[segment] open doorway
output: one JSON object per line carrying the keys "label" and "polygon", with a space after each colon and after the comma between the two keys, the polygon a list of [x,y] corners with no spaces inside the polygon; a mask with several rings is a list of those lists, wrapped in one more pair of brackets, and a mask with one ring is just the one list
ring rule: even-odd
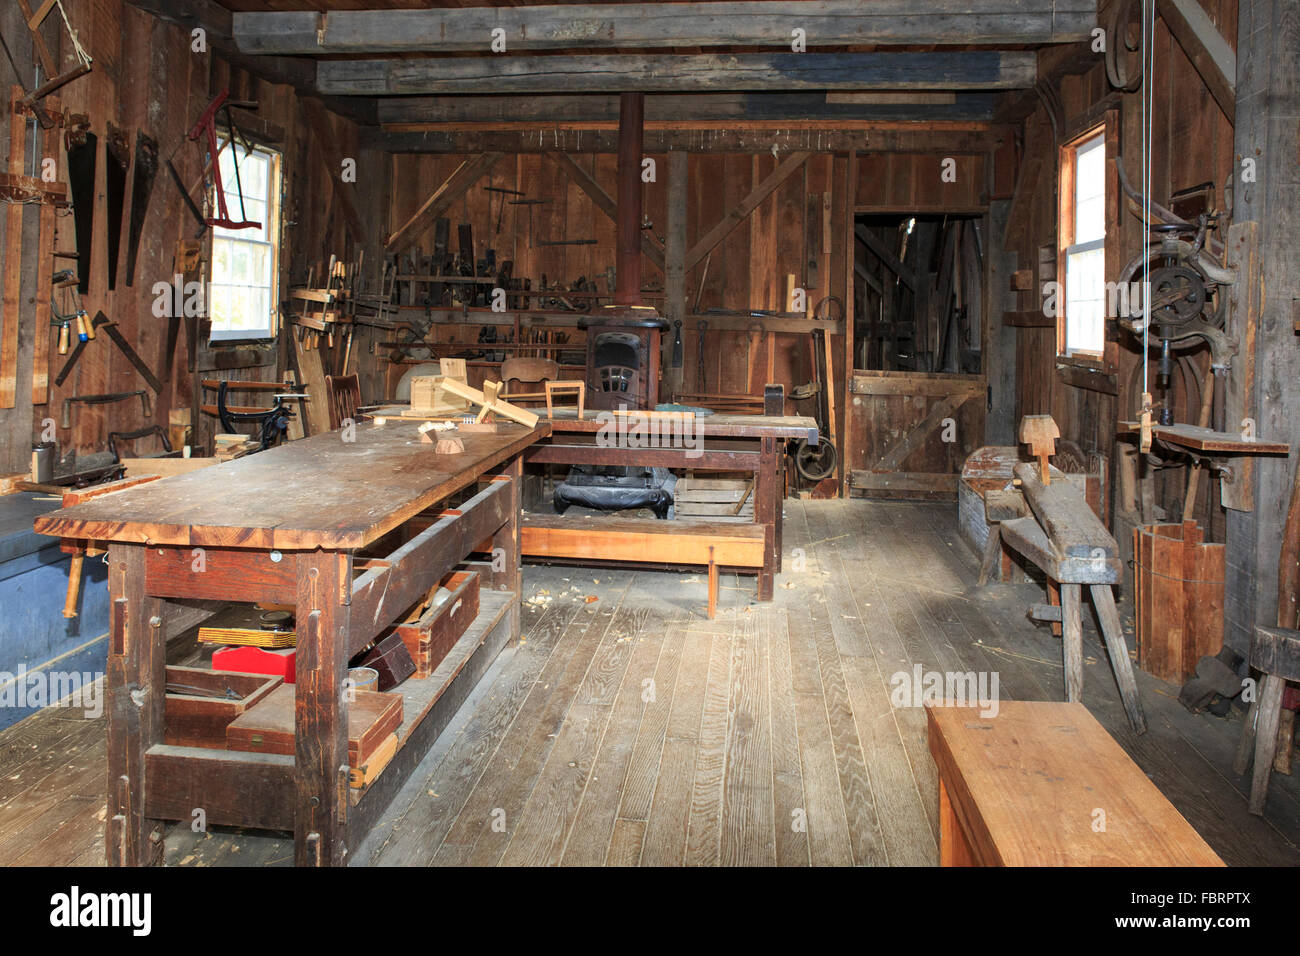
{"label": "open doorway", "polygon": [[857,350],[855,368],[867,370],[980,374],[982,370],[983,249],[982,220],[975,216],[923,214],[859,214],[855,218],[854,282]]}

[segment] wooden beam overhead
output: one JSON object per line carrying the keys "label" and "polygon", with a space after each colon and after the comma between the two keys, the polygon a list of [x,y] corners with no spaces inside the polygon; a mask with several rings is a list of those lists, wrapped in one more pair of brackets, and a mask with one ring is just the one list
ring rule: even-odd
{"label": "wooden beam overhead", "polygon": [[466,160],[460,164],[409,219],[389,236],[385,243],[386,249],[391,252],[403,252],[418,239],[422,231],[447,210],[452,203],[476,183],[503,155],[498,152],[485,152]]}
{"label": "wooden beam overhead", "polygon": [[[219,54],[233,66],[273,83],[290,85],[300,92],[316,93],[316,64],[312,61],[276,56],[254,56],[241,52],[232,36],[232,16],[230,11],[212,0],[125,0],[131,5],[161,20],[190,32],[197,28],[203,28],[207,48]],[[375,122],[373,102],[355,100],[343,101],[327,98],[325,104],[331,111],[364,125],[371,125]]]}
{"label": "wooden beam overhead", "polygon": [[811,153],[805,152],[795,152],[785,159],[735,206],[726,212],[721,220],[710,229],[686,252],[685,272],[690,273],[699,262],[720,243],[793,173],[801,167]]}
{"label": "wooden beam overhead", "polygon": [[[647,155],[681,149],[699,153],[794,151],[839,152],[856,149],[861,153],[912,152],[947,156],[986,153],[1001,146],[1010,135],[1008,127],[982,123],[863,123],[837,128],[829,124],[814,125],[733,123],[721,128],[714,124],[685,125],[680,128],[653,128],[648,125],[643,140]],[[501,124],[485,123],[447,129],[436,126],[380,132],[369,141],[378,150],[393,153],[474,153],[485,149],[509,153],[536,153],[554,151],[569,153],[613,153],[617,151],[617,129],[535,123],[503,128]]]}
{"label": "wooden beam overhead", "polygon": [[1157,0],[1157,10],[1172,34],[1196,69],[1218,105],[1230,122],[1235,122],[1236,54],[1197,0]]}
{"label": "wooden beam overhead", "polygon": [[808,49],[835,45],[970,44],[1040,44],[1087,39],[1096,23],[1096,4],[1090,0],[961,0],[921,4],[908,0],[818,0],[784,6],[765,2],[647,3],[353,11],[236,13],[232,16],[234,36],[242,52],[303,55],[414,52],[487,52],[494,30],[503,30],[507,51],[630,49],[678,47],[754,46],[790,49],[794,29],[804,29]]}
{"label": "wooden beam overhead", "polygon": [[734,90],[1009,89],[1031,87],[1037,78],[1035,53],[979,50],[958,52],[797,54],[790,53],[671,55],[504,56],[365,60],[328,60],[317,63],[317,85],[321,93],[354,96],[417,94],[628,92],[698,92]]}
{"label": "wooden beam overhead", "polygon": [[[547,151],[546,156],[557,164],[565,173],[592,201],[594,205],[612,221],[617,222],[617,205],[615,201],[583,167],[567,154]],[[641,251],[661,272],[665,272],[665,261],[664,250],[660,247],[643,231],[641,237]]]}
{"label": "wooden beam overhead", "polygon": [[[679,125],[685,122],[784,121],[793,123],[819,120],[848,122],[882,120],[931,121],[991,121],[998,94],[990,92],[941,93],[828,93],[812,91],[793,93],[777,92],[678,94],[649,94],[645,101],[646,129],[660,123]],[[464,96],[404,96],[379,99],[376,118],[381,125],[409,124],[504,123],[580,123],[618,125],[620,96],[607,94],[544,94],[525,97],[488,95]],[[946,103],[856,101],[860,97],[946,97]]]}

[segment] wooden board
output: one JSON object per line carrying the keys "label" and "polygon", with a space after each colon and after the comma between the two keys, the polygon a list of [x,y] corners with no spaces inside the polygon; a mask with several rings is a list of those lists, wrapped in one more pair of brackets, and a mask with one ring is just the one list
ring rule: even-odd
{"label": "wooden board", "polygon": [[976,863],[1013,866],[1223,866],[1221,860],[1081,703],[1003,701],[995,718],[980,717],[980,708],[927,706],[930,750]]}
{"label": "wooden board", "polygon": [[[465,453],[437,456],[433,444],[421,443],[415,422],[390,422],[382,427],[366,425],[356,428],[355,441],[344,443],[336,433],[323,434],[92,502],[46,514],[36,521],[36,531],[57,536],[183,545],[276,549],[352,549],[364,547],[407,519],[458,490],[549,433],[545,422],[532,430],[517,426],[464,435]],[[161,484],[162,492],[148,490]]]}
{"label": "wooden board", "polygon": [[[1244,440],[1237,434],[1220,432],[1187,424],[1168,426],[1155,425],[1152,432],[1156,438],[1183,447],[1199,451],[1227,453],[1238,455],[1287,455],[1291,447],[1285,442],[1258,440]],[[1118,423],[1119,434],[1133,434],[1139,432],[1140,426],[1138,422],[1126,421]]]}
{"label": "wooden board", "polygon": [[710,546],[714,564],[730,567],[763,567],[764,526],[721,522],[659,521],[651,519],[597,518],[567,518],[555,516],[527,516],[521,525],[522,555],[577,560],[586,559],[703,565],[710,562]]}
{"label": "wooden board", "polygon": [[[293,755],[295,751],[295,685],[282,684],[230,723],[226,729],[226,745],[232,750],[285,755]],[[355,691],[355,700],[346,705],[348,720],[348,756],[350,767],[360,768],[384,741],[402,723],[403,699],[401,694]]]}

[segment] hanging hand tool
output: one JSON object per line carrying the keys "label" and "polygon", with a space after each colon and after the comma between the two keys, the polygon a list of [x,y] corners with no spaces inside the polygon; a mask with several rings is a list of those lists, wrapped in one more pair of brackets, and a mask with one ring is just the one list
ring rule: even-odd
{"label": "hanging hand tool", "polygon": [[705,365],[704,361],[705,351],[705,339],[708,325],[707,321],[700,319],[697,325],[698,338],[697,343],[697,360],[696,393],[703,393],[705,388]]}
{"label": "hanging hand tool", "polygon": [[106,230],[107,236],[108,270],[108,290],[113,291],[116,286],[117,269],[120,249],[122,220],[125,203],[127,172],[130,162],[130,148],[127,133],[110,122],[107,126],[108,138],[106,144],[106,184],[108,221]]}
{"label": "hanging hand tool", "polygon": [[158,142],[141,131],[137,131],[131,212],[128,233],[128,241],[125,282],[128,287],[132,286],[140,241],[154,179],[157,171],[158,155]]}
{"label": "hanging hand tool", "polygon": [[59,326],[58,350],[60,355],[67,354],[70,341],[71,324],[75,322],[78,328],[78,349],[93,337],[94,329],[87,320],[85,311],[81,307],[80,300],[75,288],[77,281],[73,270],[62,270],[52,275],[52,287],[61,289],[70,286],[73,299],[74,311],[62,314],[52,300],[51,305],[52,318],[50,324]]}
{"label": "hanging hand tool", "polygon": [[143,416],[147,419],[151,417],[151,410],[147,392],[142,390],[125,392],[84,395],[75,395],[66,397],[63,402],[60,427],[66,429],[71,428],[71,404],[76,403],[97,405],[106,404],[126,400],[137,396],[141,399]]}
{"label": "hanging hand tool", "polygon": [[671,367],[678,369],[683,368],[683,354],[682,321],[678,319],[673,321],[675,332],[672,347],[672,362]]}
{"label": "hanging hand tool", "polygon": [[[227,206],[219,159],[220,152],[234,141],[238,135],[229,111],[233,107],[255,110],[258,104],[253,101],[230,101],[229,90],[224,90],[211,101],[187,135],[190,141],[198,142],[204,136],[207,142],[207,152],[218,216],[205,218],[206,225],[235,230],[250,228],[261,228],[262,223],[245,219],[239,221],[231,220]],[[218,112],[224,112],[230,133],[228,143],[218,145],[216,130],[216,119]],[[232,164],[235,173],[237,192],[240,202],[241,217],[246,215],[237,158]]]}
{"label": "hanging hand tool", "polygon": [[84,115],[71,118],[65,135],[69,188],[73,206],[74,226],[78,259],[82,266],[79,272],[78,292],[83,295],[87,294],[94,232],[95,172],[97,152],[97,137],[89,131],[89,120]]}

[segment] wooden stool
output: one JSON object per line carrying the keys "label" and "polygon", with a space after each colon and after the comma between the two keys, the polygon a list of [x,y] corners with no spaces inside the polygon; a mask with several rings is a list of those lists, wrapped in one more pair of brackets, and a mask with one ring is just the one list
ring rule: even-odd
{"label": "wooden stool", "polygon": [[[1049,486],[1040,482],[1032,465],[1020,464],[1015,470],[1023,495],[1036,516],[1001,521],[996,527],[999,544],[1017,552],[1044,572],[1050,581],[1059,584],[1061,606],[1035,605],[1030,614],[1037,620],[1061,623],[1062,631],[1066,698],[1070,703],[1080,700],[1083,682],[1083,663],[1081,609],[1083,586],[1087,587],[1098,616],[1101,632],[1128,719],[1136,734],[1144,733],[1147,728],[1111,587],[1119,581],[1120,566],[1117,544],[1077,490],[1061,480]],[[986,552],[985,568],[992,564]]]}
{"label": "wooden stool", "polygon": [[1222,861],[1081,703],[1005,701],[999,704],[996,716],[986,716],[979,707],[926,706],[929,746],[938,770],[941,866],[1223,866]]}
{"label": "wooden stool", "polygon": [[1255,700],[1251,703],[1239,743],[1234,769],[1240,774],[1245,772],[1253,749],[1254,765],[1249,810],[1254,815],[1263,815],[1276,750],[1283,695],[1287,680],[1300,680],[1300,631],[1285,628],[1257,626],[1251,642],[1249,661],[1251,667],[1262,672],[1263,677]]}
{"label": "wooden stool", "polygon": [[548,420],[553,418],[553,395],[560,394],[576,394],[577,400],[578,419],[582,420],[584,416],[585,400],[585,382],[576,380],[551,381],[547,380],[544,384]]}

